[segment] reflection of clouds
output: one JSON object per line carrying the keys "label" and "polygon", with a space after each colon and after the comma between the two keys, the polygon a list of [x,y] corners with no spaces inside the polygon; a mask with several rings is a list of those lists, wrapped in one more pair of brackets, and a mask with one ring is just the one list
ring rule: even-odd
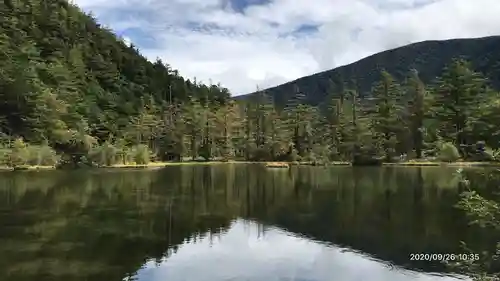
{"label": "reflection of clouds", "polygon": [[157,267],[154,262],[149,262],[138,272],[137,277],[139,281],[161,281],[168,280],[183,281],[210,281],[233,280],[265,281],[284,280],[311,281],[367,281],[449,281],[457,279],[450,277],[441,277],[423,274],[401,269],[392,268],[380,262],[369,259],[361,254],[350,252],[343,252],[340,248],[326,246],[303,238],[292,236],[288,233],[276,228],[267,229],[264,235],[259,235],[257,223],[240,221],[234,222],[229,231],[218,239],[214,237],[211,244],[209,237],[201,239],[196,243],[186,243],[179,247],[178,251]]}

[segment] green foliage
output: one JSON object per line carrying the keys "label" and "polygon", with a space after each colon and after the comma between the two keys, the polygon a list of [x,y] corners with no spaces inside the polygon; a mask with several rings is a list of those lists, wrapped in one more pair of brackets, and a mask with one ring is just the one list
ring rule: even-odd
{"label": "green foliage", "polygon": [[152,154],[149,148],[145,145],[139,145],[132,147],[130,152],[135,163],[141,165],[149,164],[153,155]]}
{"label": "green foliage", "polygon": [[130,148],[126,146],[126,142],[122,139],[121,139],[116,142],[114,146],[115,150],[115,160],[116,164],[126,164],[132,162],[132,157],[130,152]]}
{"label": "green foliage", "polygon": [[422,158],[424,152],[426,140],[429,140],[428,127],[430,130],[432,126],[426,126],[425,122],[429,120],[432,116],[430,108],[433,102],[432,97],[427,90],[425,85],[421,80],[417,71],[413,68],[405,84],[405,88],[406,90],[405,95],[408,102],[408,108],[403,113],[403,119],[407,125],[408,131],[401,130],[402,133],[408,135],[409,142],[411,142],[413,146],[415,154],[415,158],[419,159]]}
{"label": "green foliage", "polygon": [[14,167],[17,166],[25,165],[28,163],[30,156],[30,152],[28,148],[28,145],[20,138],[18,139],[17,139],[13,142],[9,159],[9,165]]}
{"label": "green foliage", "polygon": [[27,164],[34,166],[55,166],[59,160],[59,156],[57,155],[55,150],[51,148],[47,143],[40,145],[30,145],[26,148],[28,148],[29,159]]}
{"label": "green foliage", "polygon": [[484,152],[487,158],[492,160],[495,161],[500,161],[500,150],[496,149],[493,149],[489,147],[486,147]]}
{"label": "green foliage", "polygon": [[449,142],[446,142],[439,145],[438,159],[441,161],[448,162],[452,162],[457,161],[460,157],[459,151],[458,150],[454,144]]}
{"label": "green foliage", "polygon": [[[96,144],[106,141],[109,135],[118,136],[136,144],[145,144],[157,151],[161,139],[166,133],[161,118],[168,105],[177,104],[188,101],[192,98],[206,98],[210,105],[226,103],[229,98],[228,90],[218,85],[205,85],[182,78],[178,72],[160,60],[150,62],[138,52],[135,47],[125,45],[121,39],[99,25],[92,16],[84,14],[78,7],[65,1],[48,0],[44,1],[15,1],[8,5],[3,5],[0,29],[0,60],[2,64],[0,75],[0,133],[22,138],[29,143],[37,143],[46,140],[59,152],[72,161],[80,161]],[[25,162],[21,159],[14,160],[20,163]]]}
{"label": "green foliage", "polygon": [[[388,59],[374,62],[371,58],[358,62],[373,70],[364,75],[349,65],[334,71],[323,80],[304,85],[301,79],[286,86],[258,92],[247,100],[230,100],[229,91],[219,85],[208,85],[182,78],[175,69],[160,60],[149,62],[135,47],[125,45],[120,38],[100,27],[92,17],[83,13],[74,5],[55,0],[28,2],[22,0],[3,8],[0,29],[0,101],[0,138],[5,148],[0,156],[6,165],[53,164],[56,160],[71,167],[82,166],[124,164],[133,162],[145,164],[151,161],[179,161],[185,158],[210,160],[219,159],[314,161],[328,162],[334,160],[370,162],[393,161],[401,155],[415,155],[418,159],[428,150],[449,162],[456,160],[455,149],[428,146],[442,139],[460,148],[482,140],[493,149],[500,149],[500,133],[497,129],[500,122],[500,95],[488,87],[487,80],[466,61],[452,60],[449,54],[430,73],[418,59],[412,66],[421,71],[404,78],[399,75],[409,70],[383,62],[395,61],[388,52],[377,55]],[[328,90],[328,99],[312,97]],[[396,51],[421,56],[409,49],[402,48]],[[25,144],[36,144],[47,141],[42,147]],[[275,94],[285,89],[287,93]],[[6,144],[14,139],[12,146]]]}
{"label": "green foliage", "polygon": [[438,80],[434,92],[434,117],[439,123],[439,129],[441,136],[448,141],[452,141],[457,145],[459,145],[476,141],[473,135],[471,135],[472,130],[471,126],[474,122],[476,118],[478,106],[485,97],[486,79],[480,74],[472,70],[468,62],[461,60],[454,60],[452,64],[445,68],[443,75]]}
{"label": "green foliage", "polygon": [[57,152],[46,143],[39,145],[27,144],[21,139],[17,139],[9,145],[5,144],[0,145],[0,165],[13,167],[26,165],[39,166],[52,166],[56,165],[60,157],[55,153]]}
{"label": "green foliage", "polygon": [[397,138],[396,140],[396,135],[401,126],[400,115],[401,117],[399,103],[401,92],[399,85],[395,83],[394,78],[387,72],[383,71],[381,81],[374,86],[373,95],[375,104],[374,113],[371,121],[374,135],[377,140],[377,147],[379,144],[384,152],[384,154],[386,161],[390,161],[394,154]]}
{"label": "green foliage", "polygon": [[298,154],[297,150],[292,146],[286,156],[286,160],[291,162],[300,161],[302,157]]}
{"label": "green foliage", "polygon": [[200,147],[198,155],[207,161],[211,159],[213,155],[212,150],[211,144],[205,143]]}
{"label": "green foliage", "polygon": [[119,163],[119,149],[117,148],[112,144],[107,141],[102,144],[102,145],[94,147],[90,150],[89,154],[89,158],[95,163],[96,163],[101,166],[110,166]]}
{"label": "green foliage", "polygon": [[6,166],[10,165],[10,158],[11,150],[9,146],[7,145],[2,145],[4,144],[0,145],[0,165],[2,166]]}
{"label": "green foliage", "polygon": [[[500,207],[498,193],[498,186],[494,186],[494,190],[486,190],[490,194],[495,194],[494,197],[488,197],[479,193],[486,191],[484,186],[477,186],[474,180],[469,181],[464,175],[462,171],[458,171],[461,178],[461,183],[466,189],[461,195],[459,202],[457,203],[457,207],[463,211],[469,220],[471,227],[477,227],[488,230],[491,236],[500,239]],[[469,276],[475,281],[492,281],[500,279],[500,243],[492,244],[488,249],[481,249],[471,248],[463,242],[462,246],[465,253],[475,257],[474,259],[467,259],[449,263],[450,267],[458,269]],[[498,184],[500,177],[498,171],[478,172],[481,173],[488,173],[479,177],[486,177],[493,183]]]}

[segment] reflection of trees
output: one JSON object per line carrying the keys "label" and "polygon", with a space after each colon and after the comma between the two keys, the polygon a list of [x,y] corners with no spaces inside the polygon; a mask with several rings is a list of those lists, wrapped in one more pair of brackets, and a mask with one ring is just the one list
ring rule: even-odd
{"label": "reflection of trees", "polygon": [[162,171],[52,172],[5,174],[0,179],[0,253],[0,272],[8,272],[6,280],[117,280],[135,271],[148,259],[160,259],[183,241],[226,230],[232,219],[239,217],[279,226],[312,238],[355,248],[401,265],[408,264],[408,252],[457,252],[457,241],[470,239],[452,205],[457,196],[452,171],[433,168],[375,169],[293,167],[289,170],[266,170],[257,165],[225,165],[210,167],[190,166],[170,167]]}
{"label": "reflection of trees", "polygon": [[[456,190],[437,186],[435,182],[429,181],[424,178],[433,176],[434,171],[445,177],[449,173],[433,169],[370,169],[359,169],[333,170],[324,173],[323,178],[331,177],[331,180],[325,180],[314,188],[306,184],[302,186],[302,194],[286,199],[287,203],[276,209],[277,210],[261,220],[284,227],[293,232],[299,232],[319,240],[331,242],[366,252],[385,260],[390,260],[399,265],[409,265],[408,255],[410,252],[437,253],[458,252],[457,240],[451,238],[463,232],[457,230],[460,226],[458,221],[451,219],[455,214],[452,203],[457,195]],[[334,181],[337,186],[326,186]],[[300,209],[295,206],[306,203]],[[425,265],[411,264],[415,266],[425,267]],[[307,201],[302,198],[313,198]]]}
{"label": "reflection of trees", "polygon": [[182,196],[180,190],[187,187],[186,180],[192,178],[189,170],[162,173],[138,171],[123,173],[114,172],[94,174],[88,173],[52,174],[33,176],[33,174],[16,174],[4,175],[0,180],[0,206],[2,206],[0,229],[0,271],[6,273],[5,280],[119,280],[129,272],[133,272],[149,258],[158,259],[162,258],[167,249],[201,233],[214,232],[229,225],[229,219],[215,214],[225,214],[224,210],[215,209],[212,216],[188,196]]}

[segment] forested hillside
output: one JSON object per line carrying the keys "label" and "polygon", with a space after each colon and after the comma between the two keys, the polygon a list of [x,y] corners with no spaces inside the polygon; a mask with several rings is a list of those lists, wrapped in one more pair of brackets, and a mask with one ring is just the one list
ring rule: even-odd
{"label": "forested hillside", "polygon": [[122,139],[128,143],[141,142],[145,135],[138,135],[136,127],[144,123],[162,122],[161,114],[168,106],[170,100],[174,104],[188,102],[193,98],[202,100],[204,104],[224,105],[230,96],[227,89],[213,85],[201,85],[183,78],[167,64],[159,60],[152,63],[142,56],[134,46],[128,46],[111,32],[101,27],[94,18],[64,0],[5,0],[0,3],[0,129],[4,139],[10,137],[21,137],[32,144],[46,142],[62,151],[81,151],[81,146],[104,141]]}
{"label": "forested hillside", "polygon": [[[301,78],[266,90],[280,107],[295,94],[297,88],[306,95],[306,102],[312,105],[319,105],[331,92],[331,82],[335,87],[335,92],[338,94],[343,86],[356,87],[362,97],[369,94],[374,83],[378,82],[380,71],[385,70],[392,74],[398,81],[406,78],[410,69],[418,70],[420,79],[425,83],[432,83],[454,59],[463,59],[469,61],[474,69],[482,73],[491,80],[492,84],[496,89],[500,89],[500,54],[497,50],[500,43],[500,36],[469,39],[458,39],[438,41],[426,41],[412,44],[378,53],[348,65]],[[249,95],[237,96],[237,99],[246,99]]]}
{"label": "forested hillside", "polygon": [[[369,106],[360,103],[359,91],[345,79],[345,87],[332,87],[321,108],[308,105],[306,95],[296,94],[301,88],[291,91],[285,107],[275,107],[270,95],[260,92],[244,102],[233,102],[227,89],[214,85],[203,85],[184,79],[161,60],[151,63],[132,46],[127,46],[111,32],[99,26],[93,18],[63,0],[6,0],[0,3],[0,116],[1,134],[0,164],[9,166],[30,165],[52,165],[56,162],[81,165],[110,165],[120,163],[146,163],[152,160],[211,159],[271,160],[325,162],[337,160],[361,162],[392,161],[403,153],[412,158],[436,158],[450,162],[459,158],[494,160],[499,147],[500,101],[498,93],[490,88],[486,78],[463,59],[451,61],[434,83],[424,83],[417,72],[410,72],[411,63],[404,64],[407,75],[401,80],[388,71],[366,74],[375,77]],[[484,65],[495,65],[497,61],[485,55]],[[420,64],[421,74],[426,69],[424,64]]]}

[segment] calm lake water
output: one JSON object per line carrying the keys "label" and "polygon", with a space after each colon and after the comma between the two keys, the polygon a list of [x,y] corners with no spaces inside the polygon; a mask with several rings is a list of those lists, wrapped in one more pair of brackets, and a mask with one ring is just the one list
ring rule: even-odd
{"label": "calm lake water", "polygon": [[135,170],[110,170],[65,172],[57,171],[6,173],[0,175],[0,280],[61,281],[75,280],[204,281],[242,280],[255,281],[291,280],[302,281],[435,281],[455,280],[441,263],[410,261],[409,253],[462,253],[459,240],[479,244],[484,235],[467,226],[462,213],[454,208],[459,192],[453,169],[431,167],[425,168],[408,168],[294,167],[289,170],[267,170],[257,165],[230,164],[214,166],[175,166],[153,171]]}

